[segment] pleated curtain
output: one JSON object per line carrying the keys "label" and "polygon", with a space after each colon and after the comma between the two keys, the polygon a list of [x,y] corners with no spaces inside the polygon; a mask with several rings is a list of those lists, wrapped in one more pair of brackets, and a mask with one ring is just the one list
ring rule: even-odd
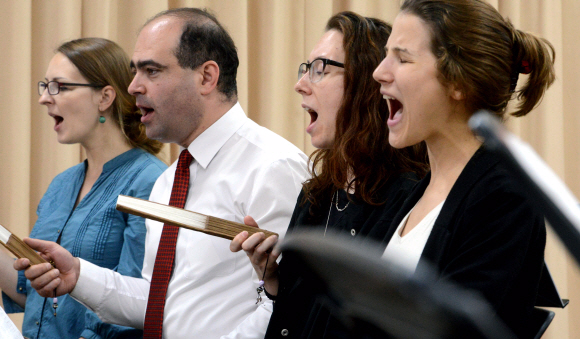
{"label": "pleated curtain", "polygon": [[[305,60],[323,32],[325,23],[332,14],[344,10],[351,10],[366,16],[373,16],[392,22],[398,12],[399,0],[122,0],[0,0],[0,179],[0,223],[21,236],[27,236],[36,219],[36,207],[51,180],[59,173],[83,160],[84,156],[80,145],[62,145],[57,142],[52,119],[47,114],[46,108],[38,104],[36,83],[43,79],[48,64],[58,46],[65,41],[82,37],[103,37],[116,41],[131,56],[138,31],[146,19],[165,9],[180,7],[206,7],[213,11],[232,36],[237,46],[240,60],[238,75],[239,101],[251,119],[281,135],[309,154],[313,149],[304,128],[311,119],[300,107],[301,98],[293,89],[299,64]],[[508,127],[531,145],[568,185],[576,196],[580,196],[580,115],[580,70],[577,59],[580,54],[580,0],[490,0],[492,4],[518,28],[535,33],[551,41],[556,51],[556,82],[548,91],[541,105],[526,117],[507,121]],[[572,299],[566,310],[556,310],[556,317],[543,338],[580,338],[580,270],[550,229],[545,256],[562,296]],[[168,145],[159,157],[169,163],[174,161],[179,153],[177,147]],[[16,323],[21,323],[21,316],[12,316]]]}

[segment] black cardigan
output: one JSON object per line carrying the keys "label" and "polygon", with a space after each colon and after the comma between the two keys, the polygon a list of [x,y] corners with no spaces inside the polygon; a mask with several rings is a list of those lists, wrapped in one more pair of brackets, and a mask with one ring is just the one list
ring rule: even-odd
{"label": "black cardigan", "polygon": [[[305,283],[301,274],[301,267],[297,265],[288,258],[282,257],[279,268],[279,289],[274,306],[274,310],[266,333],[265,338],[335,338],[346,337],[348,332],[343,326],[341,321],[332,316],[330,312],[316,296],[311,286]],[[380,200],[387,202],[379,206],[368,205],[351,197],[354,206],[350,206],[328,223],[328,230],[348,233],[355,239],[369,235],[379,241],[383,239],[393,219],[418,181],[416,176],[409,174],[405,174],[389,180],[378,195]],[[302,206],[303,190],[298,199],[288,230],[289,235],[293,230],[319,228],[324,229],[328,218],[328,207],[322,208],[322,212],[310,216],[309,210],[311,205],[308,201]],[[343,199],[340,203],[341,209],[346,203],[345,193],[341,192]],[[322,202],[320,206],[329,206],[331,196],[327,201]],[[334,211],[333,217],[339,214]]]}
{"label": "black cardigan", "polygon": [[[466,288],[478,291],[489,301],[500,317],[520,338],[532,338],[535,333],[529,333],[529,329],[534,328],[529,323],[537,292],[543,264],[546,233],[543,215],[535,211],[524,194],[514,186],[509,174],[492,153],[480,148],[468,163],[452,188],[434,225],[419,262],[427,262],[435,266],[441,279],[447,279],[455,282]],[[395,218],[382,243],[386,247],[400,222],[415,205],[423,194],[430,180],[429,173],[417,186]]]}

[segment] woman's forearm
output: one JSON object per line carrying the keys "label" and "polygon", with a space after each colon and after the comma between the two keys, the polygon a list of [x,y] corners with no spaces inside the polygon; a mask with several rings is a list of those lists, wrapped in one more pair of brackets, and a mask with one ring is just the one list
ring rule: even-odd
{"label": "woman's forearm", "polygon": [[267,278],[264,282],[264,288],[270,295],[275,296],[278,294],[279,280],[278,276],[277,274],[270,278]]}
{"label": "woman's forearm", "polygon": [[16,303],[23,308],[25,307],[26,299],[26,295],[21,293],[17,293],[18,272],[13,268],[13,264],[14,260],[10,252],[4,248],[5,247],[0,246],[0,289],[7,295]]}

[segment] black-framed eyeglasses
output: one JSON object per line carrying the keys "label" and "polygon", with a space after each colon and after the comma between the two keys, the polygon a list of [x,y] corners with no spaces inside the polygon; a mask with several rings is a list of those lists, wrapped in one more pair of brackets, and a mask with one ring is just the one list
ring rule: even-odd
{"label": "black-framed eyeglasses", "polygon": [[38,81],[38,94],[41,95],[44,93],[45,89],[48,89],[48,93],[51,95],[55,95],[59,93],[61,88],[61,87],[74,86],[80,86],[98,88],[104,87],[103,85],[91,84],[69,83],[60,82],[54,81],[50,81],[46,83],[42,81]]}
{"label": "black-framed eyeglasses", "polygon": [[327,65],[330,65],[339,67],[344,68],[344,64],[339,62],[334,61],[329,59],[322,58],[318,58],[309,63],[304,63],[300,64],[298,72],[298,81],[309,71],[309,78],[312,83],[320,82],[324,76],[324,71]]}

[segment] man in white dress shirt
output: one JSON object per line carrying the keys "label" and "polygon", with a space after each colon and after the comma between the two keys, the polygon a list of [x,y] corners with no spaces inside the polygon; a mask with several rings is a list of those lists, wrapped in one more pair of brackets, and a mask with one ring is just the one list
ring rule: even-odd
{"label": "man in white dress shirt", "polygon": [[[148,137],[166,142],[173,142],[188,150],[194,158],[190,166],[190,180],[185,209],[239,222],[248,214],[262,227],[283,235],[289,222],[302,182],[307,178],[307,157],[297,148],[279,136],[248,119],[237,101],[236,76],[238,60],[233,40],[212,15],[197,9],[177,9],[161,13],[145,24],[138,37],[131,63],[135,77],[128,90],[136,97]],[[244,253],[230,253],[228,240],[180,228],[177,241],[173,271],[166,295],[163,328],[163,338],[262,338],[268,323],[272,305],[267,301],[256,305],[258,279]],[[40,294],[51,298],[55,287],[58,295],[68,293],[95,312],[104,321],[143,329],[152,274],[163,224],[147,219],[146,251],[141,279],[124,276],[76,258],[54,243],[31,240],[30,244],[53,259],[58,269],[49,270],[48,264],[34,266],[26,270],[26,274]],[[157,179],[149,200],[169,204],[176,167],[175,163]],[[28,262],[23,258],[15,263],[15,268],[24,269]]]}

